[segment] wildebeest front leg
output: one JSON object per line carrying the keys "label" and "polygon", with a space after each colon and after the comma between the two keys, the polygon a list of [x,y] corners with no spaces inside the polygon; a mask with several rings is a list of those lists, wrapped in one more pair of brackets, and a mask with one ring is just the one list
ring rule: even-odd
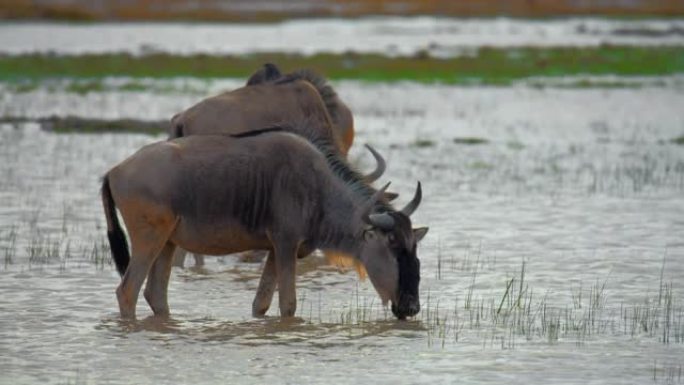
{"label": "wildebeest front leg", "polygon": [[281,317],[290,317],[294,316],[296,309],[296,288],[295,284],[296,274],[296,259],[298,246],[289,242],[275,243],[275,263],[278,281],[279,305]]}
{"label": "wildebeest front leg", "polygon": [[252,306],[252,315],[255,317],[263,317],[270,306],[277,283],[277,277],[275,259],[274,253],[269,250],[266,260],[253,303]]}
{"label": "wildebeest front leg", "polygon": [[174,252],[176,248],[174,244],[167,242],[151,268],[147,278],[147,281],[144,293],[144,296],[156,316],[169,316],[168,295],[168,284],[173,263]]}

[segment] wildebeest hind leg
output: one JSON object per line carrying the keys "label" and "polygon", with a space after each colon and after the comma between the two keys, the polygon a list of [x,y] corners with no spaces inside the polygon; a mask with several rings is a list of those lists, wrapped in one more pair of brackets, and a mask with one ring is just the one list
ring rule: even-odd
{"label": "wildebeest hind leg", "polygon": [[266,260],[253,303],[252,306],[252,315],[255,317],[263,317],[270,306],[277,283],[277,275],[275,265],[275,257],[272,251],[269,251]]}
{"label": "wildebeest hind leg", "polygon": [[296,287],[295,283],[296,275],[296,262],[298,245],[288,242],[274,242],[275,254],[275,262],[278,281],[279,305],[281,317],[291,317],[295,315],[297,301],[296,298]]}
{"label": "wildebeest hind leg", "polygon": [[173,266],[184,268],[184,262],[187,251],[179,247],[177,247],[174,253],[173,258]]}
{"label": "wildebeest hind leg", "polygon": [[[179,247],[175,251],[173,258],[173,266],[179,267],[183,268],[186,255],[187,255],[187,251]],[[194,258],[196,267],[204,266],[205,262],[204,261],[204,255],[195,253],[192,254]]]}
{"label": "wildebeest hind leg", "polygon": [[159,223],[153,225],[149,223],[137,223],[128,226],[131,242],[131,260],[119,286],[116,291],[121,315],[124,318],[135,318],[135,310],[138,297],[143,282],[155,260],[165,246],[172,232],[175,228],[177,220],[173,221],[168,221],[166,225]]}
{"label": "wildebeest hind leg", "polygon": [[173,243],[167,242],[152,266],[148,275],[144,295],[145,299],[152,309],[155,315],[160,316],[169,316],[168,298],[167,294],[173,258],[176,247]]}
{"label": "wildebeest hind leg", "polygon": [[205,262],[204,259],[204,255],[195,253],[193,253],[193,255],[195,262],[195,266],[197,267],[204,266]]}

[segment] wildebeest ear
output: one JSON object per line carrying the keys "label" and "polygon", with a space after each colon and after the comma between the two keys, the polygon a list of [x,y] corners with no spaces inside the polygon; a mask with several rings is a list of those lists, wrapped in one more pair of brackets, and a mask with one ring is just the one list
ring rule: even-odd
{"label": "wildebeest ear", "polygon": [[421,241],[427,233],[429,229],[428,227],[420,227],[418,228],[414,228],[413,230],[414,236],[417,242]]}
{"label": "wildebeest ear", "polygon": [[396,199],[399,195],[398,193],[390,192],[385,192],[384,195],[385,200],[388,202],[390,202]]}

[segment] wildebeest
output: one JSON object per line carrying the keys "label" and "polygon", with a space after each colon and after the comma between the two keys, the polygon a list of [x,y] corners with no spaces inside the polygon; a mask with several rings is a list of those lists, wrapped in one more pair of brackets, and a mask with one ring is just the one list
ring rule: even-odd
{"label": "wildebeest", "polygon": [[[364,266],[372,283],[384,303],[391,301],[393,314],[399,318],[416,315],[420,308],[418,290],[420,278],[420,264],[416,254],[416,244],[427,233],[427,228],[412,229],[409,216],[419,205],[421,198],[420,182],[413,200],[403,209],[397,212],[383,198],[384,191],[371,188],[358,173],[352,170],[330,141],[315,131],[283,127],[250,132],[245,135],[198,135],[148,145],[109,171],[104,177],[102,192],[110,245],[116,266],[123,278],[116,292],[122,317],[134,317],[138,294],[146,277],[145,298],[156,315],[169,315],[167,292],[173,252],[177,246],[198,253],[217,255],[257,249],[270,250],[252,307],[253,316],[263,316],[269,307],[276,285],[279,289],[279,308],[282,317],[293,316],[296,310],[295,277],[296,258],[317,249],[345,254],[358,261]],[[131,254],[116,214],[118,206],[131,239]]]}
{"label": "wildebeest", "polygon": [[[235,134],[278,124],[287,124],[305,119],[323,135],[330,137],[341,154],[346,155],[353,141],[354,135],[353,117],[350,110],[324,78],[312,71],[304,69],[283,75],[276,65],[267,63],[248,78],[246,86],[205,99],[173,117],[169,139],[193,135],[224,133]],[[379,154],[369,147],[377,165],[375,170],[366,176],[369,182],[377,180],[385,171],[385,162]],[[175,265],[182,267],[185,253],[179,250],[175,258]],[[203,265],[203,256],[195,254],[195,265]],[[388,192],[389,197],[397,196]]]}
{"label": "wildebeest", "polygon": [[330,129],[330,134],[340,152],[346,156],[353,142],[354,136],[354,123],[351,111],[327,82],[325,78],[310,70],[304,69],[283,75],[275,65],[268,63],[249,77],[245,87],[240,88],[207,98],[173,117],[169,137],[174,138],[198,134],[219,133],[238,133],[279,124],[288,124],[306,119],[314,123],[316,127]]}

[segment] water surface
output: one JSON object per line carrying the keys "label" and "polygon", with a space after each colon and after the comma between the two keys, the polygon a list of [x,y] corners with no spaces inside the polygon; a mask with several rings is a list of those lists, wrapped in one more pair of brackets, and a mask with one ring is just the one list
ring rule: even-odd
{"label": "water surface", "polygon": [[611,20],[592,18],[553,19],[541,21],[503,18],[463,19],[425,17],[377,17],[352,20],[344,19],[312,19],[263,24],[152,23],[96,24],[75,24],[36,22],[20,23],[4,22],[0,27],[0,52],[9,54],[36,53],[78,54],[124,52],[138,54],[161,52],[180,54],[247,54],[257,52],[285,52],[306,54],[355,52],[394,55],[412,55],[422,50],[438,57],[445,57],[470,54],[474,48],[529,46],[538,47],[561,46],[591,47],[603,44],[624,45],[684,45],[684,19]]}
{"label": "water surface", "polygon": [[[155,321],[141,297],[138,323],[120,322],[114,292],[119,280],[105,246],[105,226],[99,195],[99,177],[142,145],[164,138],[124,134],[56,134],[42,131],[32,123],[0,126],[0,352],[0,382],[15,383],[309,383],[331,382],[525,384],[679,383],[684,354],[682,300],[684,268],[684,148],[669,141],[684,133],[684,93],[680,88],[604,89],[466,88],[409,84],[377,85],[343,82],[336,87],[355,112],[358,134],[350,159],[364,170],[372,163],[360,144],[370,142],[388,159],[388,169],[381,182],[390,181],[401,205],[411,197],[417,179],[423,182],[424,200],[413,221],[432,228],[418,251],[422,262],[421,296],[423,309],[416,319],[398,323],[379,303],[370,283],[359,281],[353,272],[340,272],[315,255],[298,264],[299,322],[283,324],[276,317],[258,321],[249,315],[261,265],[229,257],[208,258],[206,269],[174,269],[170,286],[171,321]],[[62,94],[38,90],[23,94],[2,94],[2,114],[44,116],[55,113],[100,117],[166,118],[202,97],[129,92]],[[481,144],[468,145],[467,137],[480,139]],[[503,294],[513,277],[511,295]]]}

